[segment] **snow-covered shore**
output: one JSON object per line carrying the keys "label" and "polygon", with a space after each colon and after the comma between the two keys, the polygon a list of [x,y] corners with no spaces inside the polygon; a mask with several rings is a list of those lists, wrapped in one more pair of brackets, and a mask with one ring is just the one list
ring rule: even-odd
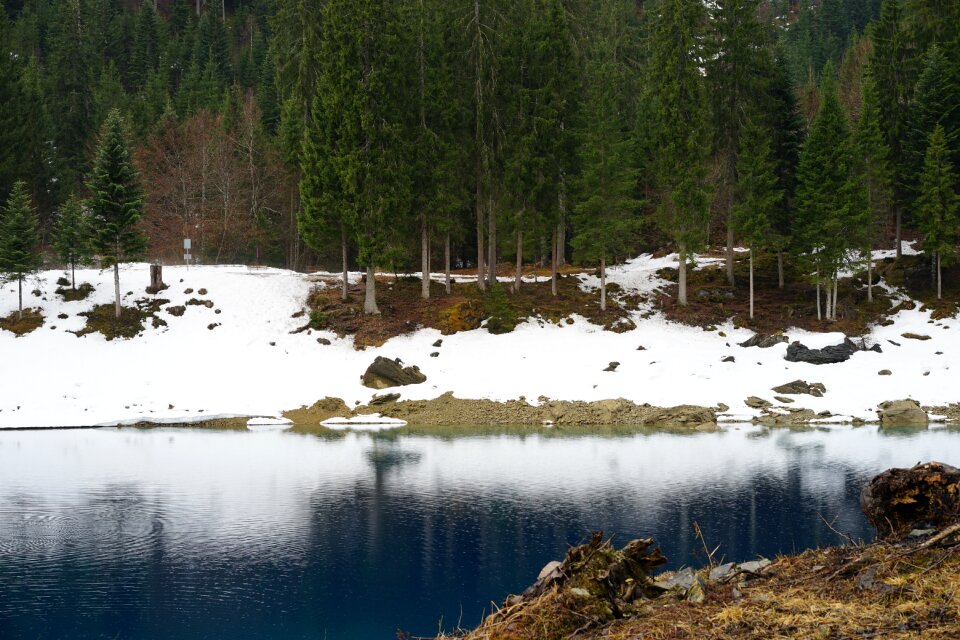
{"label": "snow-covered shore", "polygon": [[[446,336],[440,349],[431,346],[441,335],[429,328],[390,340],[382,347],[356,351],[350,341],[322,331],[290,333],[307,321],[296,317],[317,277],[288,271],[234,266],[164,267],[164,279],[171,287],[157,296],[180,306],[192,297],[214,302],[212,307],[189,305],[181,318],[159,311],[166,327],[149,326],[137,339],[108,341],[99,334],[75,336],[86,320],[76,314],[112,300],[111,271],[79,270],[77,282],[90,282],[97,290],[85,301],[65,302],[55,292],[61,271],[44,271],[26,289],[39,289],[41,298],[27,293],[24,305],[43,309],[45,326],[21,338],[0,330],[0,428],[83,426],[140,422],[185,422],[230,416],[273,416],[327,396],[343,398],[349,406],[369,401],[375,392],[359,384],[362,373],[378,354],[419,366],[428,377],[427,383],[398,389],[404,399],[431,399],[451,390],[458,398],[596,400],[619,398],[660,406],[687,404],[730,406],[720,420],[748,420],[759,414],[743,402],[753,395],[775,402],[771,387],[799,379],[826,385],[824,397],[798,396],[796,406],[835,413],[833,420],[876,419],[876,405],[886,400],[913,398],[930,407],[960,402],[960,379],[950,368],[960,354],[960,323],[955,318],[930,323],[929,313],[914,310],[897,313],[891,326],[876,327],[868,339],[881,345],[883,352],[856,352],[848,362],[820,366],[784,361],[786,343],[766,349],[738,347],[753,332],[728,325],[709,331],[668,322],[658,314],[648,319],[635,318],[637,329],[618,335],[575,316],[573,325],[526,321],[512,333],[495,336],[482,329]],[[648,292],[664,284],[656,275],[658,269],[676,264],[676,257],[640,257],[610,271],[609,280],[629,291]],[[142,297],[149,278],[147,264],[124,265],[120,283],[127,305]],[[787,330],[789,337],[814,348],[842,342],[843,335]],[[17,309],[15,284],[0,289],[0,317]],[[925,342],[901,338],[909,332],[931,336]],[[612,360],[621,363],[615,372],[603,371]],[[585,287],[594,284],[592,276],[581,276]],[[318,344],[317,338],[329,338],[331,345]],[[885,368],[893,375],[877,376]]]}

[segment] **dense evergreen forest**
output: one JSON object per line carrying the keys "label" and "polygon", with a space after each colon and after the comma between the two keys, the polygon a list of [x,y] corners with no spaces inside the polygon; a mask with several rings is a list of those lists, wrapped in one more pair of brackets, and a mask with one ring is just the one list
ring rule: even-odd
{"label": "dense evergreen forest", "polygon": [[[144,247],[154,260],[180,261],[183,237],[192,237],[194,257],[203,262],[257,262],[284,266],[408,270],[477,269],[481,289],[491,284],[497,264],[514,260],[518,270],[534,261],[554,268],[570,261],[602,267],[640,252],[670,245],[681,253],[679,303],[686,303],[685,258],[709,245],[726,244],[731,285],[735,243],[780,259],[798,264],[826,294],[825,318],[835,313],[837,276],[854,261],[868,270],[869,249],[895,246],[903,234],[918,238],[938,265],[957,255],[960,148],[960,4],[954,0],[477,0],[145,0],[5,0],[0,18],[0,196],[3,202],[0,271],[16,276],[39,266],[29,247],[50,247],[68,264],[91,253],[136,256]],[[124,188],[123,222],[140,230],[121,243],[119,220],[105,236],[104,215]],[[96,247],[82,246],[82,226],[98,226]],[[376,312],[375,296],[368,294],[367,311]]]}

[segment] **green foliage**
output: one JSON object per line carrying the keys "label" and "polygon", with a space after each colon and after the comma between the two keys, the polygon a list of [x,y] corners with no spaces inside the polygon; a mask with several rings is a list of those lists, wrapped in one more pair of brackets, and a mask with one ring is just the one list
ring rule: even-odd
{"label": "green foliage", "polygon": [[957,177],[950,163],[945,133],[942,126],[938,125],[930,136],[923,169],[920,180],[920,193],[917,201],[916,212],[919,229],[922,235],[922,247],[927,254],[939,256],[943,263],[948,264],[956,258],[957,244],[960,239],[960,197],[957,192]]}
{"label": "green foliage", "polygon": [[860,117],[854,136],[854,172],[861,184],[867,199],[868,219],[863,235],[865,252],[871,250],[885,222],[889,220],[893,204],[893,175],[890,163],[890,152],[880,126],[880,116],[875,84],[869,76],[865,82]]}
{"label": "green foliage", "polygon": [[[62,206],[54,229],[53,240],[53,246],[61,261],[72,268],[89,260],[93,252],[90,223],[89,217],[84,210],[80,199],[72,194],[67,202]],[[76,282],[71,282],[74,287]]]}
{"label": "green foliage", "polygon": [[738,180],[736,199],[733,212],[733,219],[736,230],[750,249],[762,248],[769,242],[771,227],[771,212],[775,211],[783,200],[783,191],[778,188],[778,177],[776,173],[776,163],[772,155],[768,132],[753,121],[749,121],[742,130],[740,142],[740,155],[737,165]]}
{"label": "green foliage", "polygon": [[39,269],[42,263],[39,247],[40,241],[37,215],[30,201],[25,182],[17,181],[13,186],[0,220],[0,274],[18,282],[19,302],[19,318],[23,317],[22,283],[25,278]]}
{"label": "green foliage", "polygon": [[923,68],[916,85],[910,112],[905,142],[906,160],[909,164],[908,182],[912,189],[917,189],[920,175],[923,171],[929,138],[937,126],[943,127],[947,148],[955,157],[960,151],[960,76],[960,67],[952,64],[941,47],[933,44],[923,58]]}
{"label": "green foliage", "polygon": [[90,213],[94,247],[107,264],[114,264],[141,257],[146,249],[146,241],[137,225],[143,210],[143,196],[136,171],[132,163],[127,142],[124,122],[119,112],[114,110],[108,116],[102,132],[93,170],[87,185],[91,195],[87,202]]}

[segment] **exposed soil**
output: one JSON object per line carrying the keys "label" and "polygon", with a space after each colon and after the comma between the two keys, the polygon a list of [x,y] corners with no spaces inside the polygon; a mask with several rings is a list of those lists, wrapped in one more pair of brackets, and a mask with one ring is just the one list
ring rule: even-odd
{"label": "exposed soil", "polygon": [[[500,283],[485,294],[473,283],[452,283],[451,294],[446,294],[443,283],[432,282],[430,300],[420,299],[421,281],[417,278],[400,278],[378,277],[377,300],[381,315],[367,316],[363,314],[364,284],[351,286],[348,302],[341,301],[338,281],[332,280],[325,287],[312,290],[307,302],[310,313],[309,321],[303,328],[331,330],[341,336],[353,335],[356,348],[381,345],[389,339],[424,327],[450,331],[475,328],[472,323],[450,326],[450,313],[465,302],[478,311],[479,321],[487,321],[491,332],[509,332],[525,318],[538,318],[557,323],[576,313],[612,330],[623,331],[634,327],[625,309],[610,299],[605,313],[600,310],[598,294],[582,291],[574,274],[580,271],[567,266],[558,279],[558,296],[552,296],[548,272],[527,270],[524,275],[536,274],[542,279],[538,284],[523,282],[518,293],[514,293],[508,284]],[[501,265],[501,275],[511,275],[507,265]]]}
{"label": "exposed soil", "polygon": [[395,401],[350,409],[339,398],[325,398],[312,406],[286,412],[282,415],[298,424],[315,424],[333,417],[347,417],[380,413],[404,420],[413,425],[430,426],[461,425],[605,425],[672,426],[700,430],[717,430],[715,409],[687,405],[669,408],[654,407],[648,404],[638,405],[622,399],[591,402],[542,400],[541,404],[534,406],[521,399],[501,403],[489,400],[459,399],[448,393],[431,400]]}
{"label": "exposed soil", "polygon": [[22,318],[19,317],[19,312],[15,311],[5,317],[0,318],[0,329],[12,332],[19,337],[27,334],[41,327],[44,323],[44,318],[40,309],[24,309]]}
{"label": "exposed soil", "polygon": [[[526,597],[511,597],[476,630],[439,638],[463,637],[471,640],[650,639],[800,638],[804,639],[891,638],[951,639],[960,637],[960,603],[955,599],[960,587],[960,544],[955,531],[939,540],[935,535],[896,544],[878,542],[812,550],[798,555],[778,557],[770,566],[710,580],[710,566],[698,572],[696,587],[684,592],[669,591],[651,598],[648,578],[633,579],[636,563],[630,556],[631,544],[620,552],[608,546],[584,546],[571,549],[559,570],[560,576],[549,588],[530,588]],[[632,582],[644,589],[629,589]]]}
{"label": "exposed soil", "polygon": [[74,333],[79,337],[89,334],[99,332],[109,340],[120,338],[129,339],[138,336],[144,329],[144,324],[149,318],[155,328],[165,325],[165,321],[155,316],[161,307],[171,301],[163,299],[143,299],[135,301],[136,307],[121,307],[121,317],[116,319],[114,303],[95,306],[92,310],[78,314],[87,318],[85,327]]}

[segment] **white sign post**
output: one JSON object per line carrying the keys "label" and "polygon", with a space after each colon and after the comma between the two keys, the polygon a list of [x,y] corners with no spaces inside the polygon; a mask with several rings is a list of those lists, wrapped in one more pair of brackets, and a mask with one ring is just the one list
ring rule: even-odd
{"label": "white sign post", "polygon": [[187,238],[183,240],[184,258],[185,261],[188,266],[192,258],[191,249],[191,239]]}

